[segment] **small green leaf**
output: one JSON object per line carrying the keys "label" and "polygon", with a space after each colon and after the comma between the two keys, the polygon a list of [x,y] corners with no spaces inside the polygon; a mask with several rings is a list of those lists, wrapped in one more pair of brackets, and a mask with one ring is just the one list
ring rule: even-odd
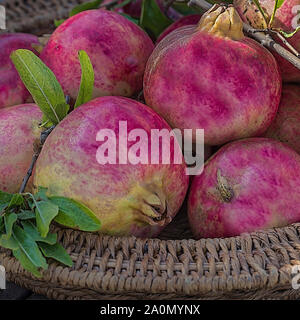
{"label": "small green leaf", "polygon": [[3,233],[5,229],[4,217],[2,216],[0,216],[0,233]]}
{"label": "small green leaf", "polygon": [[37,200],[41,200],[48,201],[48,198],[46,194],[48,189],[43,187],[39,187],[38,190],[38,191],[39,192],[35,193],[34,198]]}
{"label": "small green leaf", "polygon": [[45,269],[48,267],[47,263],[45,259],[42,255],[38,247],[36,242],[20,227],[16,225],[14,225],[13,232],[13,236],[22,252],[33,265],[37,267],[41,267]]}
{"label": "small green leaf", "polygon": [[15,66],[23,82],[28,90],[31,94],[35,102],[40,108],[48,120],[55,124],[59,123],[67,114],[70,106],[66,104],[64,93],[54,74],[34,53],[29,50],[22,49],[18,49],[11,54],[11,59]]}
{"label": "small green leaf", "polygon": [[286,0],[276,0],[277,4],[276,5],[278,10],[281,6],[282,6],[285,1]]}
{"label": "small green leaf", "polygon": [[300,28],[300,26],[298,26],[293,32],[289,33],[286,32],[282,30],[280,30],[280,33],[284,35],[284,37],[289,38],[293,36],[298,32],[299,32]]}
{"label": "small green leaf", "polygon": [[125,0],[121,2],[116,4],[116,5],[113,6],[114,10],[115,9],[121,8],[127,5],[133,1],[131,0]]}
{"label": "small green leaf", "polygon": [[32,222],[28,221],[23,221],[22,224],[23,227],[25,232],[35,241],[42,242],[52,245],[56,243],[57,241],[57,235],[55,234],[48,233],[46,237],[42,237],[39,232],[37,228]]}
{"label": "small green leaf", "polygon": [[7,193],[2,191],[0,191],[0,212],[6,208],[7,208],[7,207],[12,199],[14,195],[12,194]]}
{"label": "small green leaf", "polygon": [[140,25],[148,32],[153,36],[156,38],[160,35],[162,31],[166,29],[173,21],[168,18],[161,10],[156,1],[157,0],[143,0],[142,7],[141,17],[140,21]]}
{"label": "small green leaf", "polygon": [[6,249],[15,250],[19,248],[17,241],[12,237],[8,238],[7,239],[6,235],[1,235],[0,238],[0,246],[6,248]]}
{"label": "small green leaf", "polygon": [[82,4],[80,4],[74,7],[71,11],[69,15],[71,17],[81,12],[94,9],[98,9],[103,0],[95,0],[97,1],[86,2]]}
{"label": "small green leaf", "polygon": [[269,22],[269,27],[272,27],[273,21],[274,21],[277,10],[281,7],[285,0],[275,0],[275,2],[272,15]]}
{"label": "small green leaf", "polygon": [[14,195],[15,194],[11,194],[1,191],[0,192],[0,204],[6,204],[10,202]]}
{"label": "small green leaf", "polygon": [[8,239],[10,238],[12,234],[12,230],[14,225],[17,220],[17,215],[14,213],[7,213],[4,217],[5,226],[6,232],[6,239]]}
{"label": "small green leaf", "polygon": [[8,209],[9,209],[16,206],[20,206],[24,204],[25,203],[24,200],[23,196],[20,194],[14,194],[7,208]]}
{"label": "small green leaf", "polygon": [[51,245],[44,243],[40,243],[39,246],[42,252],[47,258],[51,258],[56,260],[66,265],[67,266],[71,267],[73,264],[71,257],[68,255],[67,251],[63,248],[61,244],[57,243],[53,245]]}
{"label": "small green leaf", "polygon": [[[59,207],[59,213],[55,220],[57,222],[65,225],[69,227],[75,228],[75,227],[83,231],[91,231],[91,232],[100,230],[101,224],[99,220],[91,210],[82,204],[74,200],[62,197],[57,196],[49,197],[49,199]],[[67,224],[71,222],[72,226]]]}
{"label": "small green leaf", "polygon": [[202,12],[206,11],[205,10],[197,9],[192,8],[187,5],[188,4],[183,2],[179,2],[175,3],[175,1],[172,5],[172,8],[179,12],[180,13],[184,15],[199,14]]}
{"label": "small green leaf", "polygon": [[14,250],[13,249],[13,254],[17,260],[19,260],[24,269],[30,272],[35,276],[39,278],[42,276],[38,269],[31,261],[25,253],[19,248]]}
{"label": "small green leaf", "polygon": [[134,18],[127,14],[123,13],[118,13],[129,20],[139,26],[139,20]]}
{"label": "small green leaf", "polygon": [[36,217],[35,213],[33,211],[27,210],[21,210],[20,214],[19,212],[18,215],[18,219],[22,220],[26,220],[35,219]]}
{"label": "small green leaf", "polygon": [[90,101],[92,98],[93,91],[94,85],[94,73],[93,66],[89,57],[87,53],[83,50],[82,50],[78,52],[78,54],[82,70],[80,87],[77,99],[74,108],[76,108],[81,105],[85,103]]}
{"label": "small green leaf", "polygon": [[42,237],[46,237],[49,231],[49,227],[54,218],[58,215],[59,210],[58,206],[53,203],[49,201],[42,201],[34,203],[36,204],[35,214],[36,212],[36,219],[37,227]]}
{"label": "small green leaf", "polygon": [[55,27],[59,27],[65,20],[66,22],[66,19],[62,19],[58,20],[55,19],[54,22]]}

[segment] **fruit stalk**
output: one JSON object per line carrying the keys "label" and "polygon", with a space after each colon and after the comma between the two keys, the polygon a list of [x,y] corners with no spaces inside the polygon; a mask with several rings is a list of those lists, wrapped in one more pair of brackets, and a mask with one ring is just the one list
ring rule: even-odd
{"label": "fruit stalk", "polygon": [[[295,55],[289,51],[287,50],[278,43],[268,34],[260,30],[259,30],[253,28],[249,25],[245,23],[243,23],[243,29],[245,33],[253,38],[269,49],[271,49],[278,53],[279,55],[288,61],[300,70],[300,59]],[[213,5],[204,0],[189,0],[188,2],[188,6],[200,8],[206,10],[210,10],[213,6]]]}
{"label": "fruit stalk", "polygon": [[20,194],[24,193],[25,190],[29,180],[32,175],[34,167],[44,144],[47,138],[53,130],[55,127],[54,125],[49,128],[41,132],[40,139],[39,143],[35,144],[34,147],[34,155],[33,155],[31,163],[26,175],[23,180],[19,192]]}

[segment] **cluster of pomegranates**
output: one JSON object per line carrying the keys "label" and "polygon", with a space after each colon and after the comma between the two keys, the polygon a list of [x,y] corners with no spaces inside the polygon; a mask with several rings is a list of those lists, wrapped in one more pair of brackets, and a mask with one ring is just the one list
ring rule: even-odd
{"label": "cluster of pomegranates", "polygon": [[[54,31],[41,53],[36,52],[33,45],[40,43],[36,36],[25,34],[0,34],[0,191],[16,193],[31,163],[34,142],[41,136],[42,113],[26,89],[10,59],[10,53],[19,48],[32,50],[52,70],[65,93],[74,103],[80,87],[81,67],[78,58],[78,50],[86,50],[94,67],[95,80],[92,100],[69,113],[56,127],[47,139],[37,162],[33,177],[27,186],[28,190],[37,190],[39,186],[47,188],[49,195],[61,195],[81,202],[93,210],[102,223],[101,233],[113,235],[132,235],[140,237],[156,237],[173,220],[188,195],[188,218],[195,237],[228,237],[267,228],[283,226],[300,221],[300,70],[243,34],[243,20],[254,25],[259,23],[259,13],[245,0],[235,0],[233,6],[217,5],[202,15],[184,16],[166,29],[154,43],[143,29],[116,12],[100,9],[84,11],[68,19]],[[105,128],[118,133],[120,121],[127,121],[128,130],[139,128],[150,134],[152,129],[204,129],[205,146],[218,150],[206,160],[202,174],[189,179],[183,155],[181,163],[138,164],[99,164],[96,160],[97,147],[101,144],[95,139],[99,130]],[[276,13],[275,26],[291,32],[291,7],[300,4],[300,0],[288,0]],[[300,49],[300,31],[290,39],[294,47]],[[272,0],[263,0],[262,4],[268,14],[272,14]],[[145,104],[133,99],[143,90]],[[196,142],[193,134],[190,142]],[[116,145],[122,145],[119,137]]]}

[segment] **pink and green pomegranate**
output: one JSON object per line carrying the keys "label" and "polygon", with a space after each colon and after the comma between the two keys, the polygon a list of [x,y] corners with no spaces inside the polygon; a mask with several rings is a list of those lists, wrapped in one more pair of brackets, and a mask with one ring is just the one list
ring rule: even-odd
{"label": "pink and green pomegranate", "polygon": [[78,57],[78,50],[85,50],[88,54],[92,62],[95,73],[95,86],[93,96],[96,97],[110,95],[131,96],[142,89],[143,76],[146,63],[154,47],[152,41],[142,29],[129,20],[114,12],[103,10],[88,10],[80,13],[70,18],[57,28],[50,38],[40,57],[54,73],[61,84],[66,94],[75,100],[78,93],[81,79],[81,69]]}
{"label": "pink and green pomegranate", "polygon": [[271,138],[284,142],[300,154],[300,86],[288,84],[283,86],[282,97],[277,115],[269,128],[264,136]]}
{"label": "pink and green pomegranate", "polygon": [[38,39],[36,36],[28,34],[16,33],[2,33],[0,36],[0,108],[21,104],[31,100],[29,93],[23,84],[13,64],[10,59],[10,55],[14,50],[21,49],[27,49],[32,51],[36,53],[33,48],[31,44],[39,44]]}
{"label": "pink and green pomegranate", "polygon": [[295,222],[300,222],[300,175],[300,155],[281,142],[272,139],[262,138],[250,138],[233,142],[224,146],[206,163],[203,174],[194,178],[190,191],[188,202],[188,216],[191,228],[196,239],[237,236],[241,234],[274,227],[282,227]]}
{"label": "pink and green pomegranate", "polygon": [[[50,195],[56,195],[65,196],[81,202],[95,212],[102,224],[101,233],[112,235],[133,235],[141,237],[155,237],[173,218],[181,206],[185,197],[189,182],[184,161],[180,164],[160,164],[150,164],[150,157],[151,146],[150,131],[154,129],[170,129],[167,123],[151,109],[137,101],[121,97],[100,97],[76,109],[63,120],[54,130],[48,138],[37,162],[34,180],[35,187],[47,187]],[[133,129],[143,129],[149,140],[141,143],[146,149],[132,150],[133,154],[138,154],[142,157],[147,157],[149,164],[131,161],[129,154],[139,138],[130,138]],[[104,148],[108,156],[113,158],[114,152],[108,150],[112,147],[114,151],[119,146],[122,150],[115,153],[117,161],[99,161],[99,148]],[[104,129],[110,131],[109,135],[117,138],[116,142],[107,138],[106,143],[110,146],[103,146],[103,140],[99,140],[99,132]],[[129,152],[127,155],[126,137],[119,132],[120,121],[127,121],[128,143]],[[171,148],[171,159],[175,149]],[[126,160],[119,160],[124,158],[124,151]]]}
{"label": "pink and green pomegranate", "polygon": [[147,63],[144,79],[144,94],[146,103],[161,115],[172,127],[182,129],[205,129],[205,143],[209,145],[220,145],[232,140],[261,135],[270,125],[276,114],[280,100],[281,90],[281,78],[277,64],[271,53],[253,40],[244,36],[242,22],[233,7],[215,6],[202,16],[198,25],[182,27],[167,35],[155,48]]}
{"label": "pink and green pomegranate", "polygon": [[[270,21],[273,11],[275,0],[259,0],[260,4],[266,15],[266,21],[252,0],[234,0],[233,3],[243,20],[251,25],[255,28],[262,29],[266,28],[269,21]],[[272,27],[276,29],[281,29],[286,32],[291,32],[295,30],[295,26],[300,23],[300,17],[299,13],[300,4],[300,0],[286,0],[277,11],[275,17]],[[300,82],[300,70],[295,67],[286,60],[274,52],[274,54],[279,64],[281,71],[283,80],[286,82]],[[290,38],[286,39],[299,53],[300,49],[300,32],[298,32]],[[276,40],[284,46],[282,42],[278,39]]]}
{"label": "pink and green pomegranate", "polygon": [[161,41],[164,38],[170,33],[175,30],[181,27],[189,25],[196,25],[199,21],[201,17],[201,15],[199,14],[191,14],[193,15],[188,15],[183,17],[176,21],[163,31],[157,40],[157,43]]}
{"label": "pink and green pomegranate", "polygon": [[[17,193],[21,187],[22,181],[26,174],[30,166],[34,152],[34,144],[36,140],[39,141],[41,130],[39,126],[42,118],[42,114],[39,108],[33,104],[25,104],[16,106],[8,108],[4,108],[0,110],[0,190],[11,193]],[[30,180],[26,190],[31,190],[32,186],[32,181]]]}

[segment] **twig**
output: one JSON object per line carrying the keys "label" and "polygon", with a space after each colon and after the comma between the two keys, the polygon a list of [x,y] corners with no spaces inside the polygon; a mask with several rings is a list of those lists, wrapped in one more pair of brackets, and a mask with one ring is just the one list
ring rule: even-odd
{"label": "twig", "polygon": [[166,14],[168,10],[170,7],[171,6],[172,6],[175,1],[176,0],[166,0],[164,3],[164,13]]}
{"label": "twig", "polygon": [[[243,29],[245,33],[253,38],[269,49],[273,50],[296,67],[296,68],[300,69],[300,61],[299,57],[286,49],[276,42],[270,35],[263,32],[265,30],[258,30],[253,28],[249,25],[243,22]],[[206,10],[209,10],[213,5],[204,0],[188,0],[188,6],[199,8]]]}
{"label": "twig", "polygon": [[22,184],[19,191],[20,194],[24,192],[29,180],[32,175],[34,167],[41,151],[44,144],[47,138],[53,130],[55,127],[55,125],[53,125],[53,126],[45,130],[41,133],[40,140],[38,144],[34,146],[34,154],[32,159],[31,164],[27,172],[27,173],[22,182]]}

